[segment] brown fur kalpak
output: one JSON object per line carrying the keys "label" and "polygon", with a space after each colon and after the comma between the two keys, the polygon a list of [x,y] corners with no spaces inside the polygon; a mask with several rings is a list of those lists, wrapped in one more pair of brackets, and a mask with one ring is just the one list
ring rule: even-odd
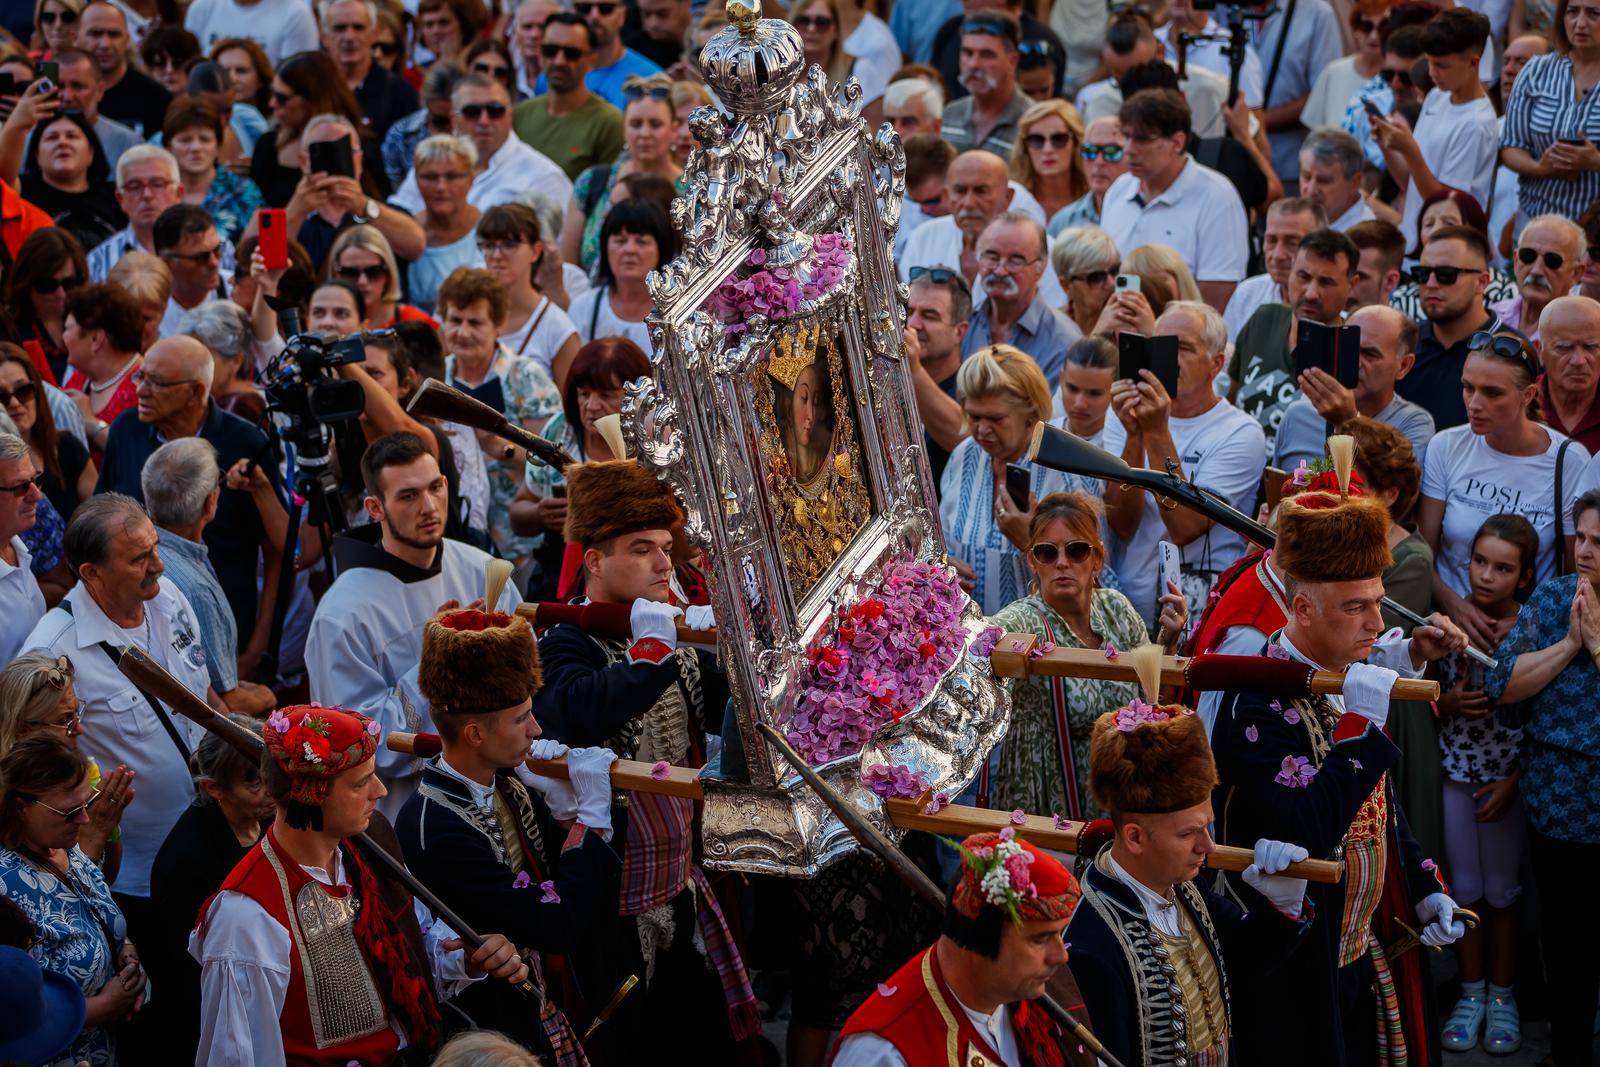
{"label": "brown fur kalpak", "polygon": [[518,615],[465,609],[441,611],[425,624],[417,686],[429,703],[432,714],[480,714],[514,707],[531,698],[543,682],[535,637],[527,620]]}
{"label": "brown fur kalpak", "polygon": [[669,488],[631,459],[574,464],[565,469],[568,504],[564,533],[566,541],[588,549],[618,536],[643,530],[660,529],[676,532],[683,521],[683,514]]}
{"label": "brown fur kalpak", "polygon": [[1190,809],[1208,800],[1219,778],[1202,719],[1181,705],[1151,706],[1136,699],[1127,707],[1101,715],[1095,725],[1091,741],[1089,786],[1097,802],[1108,811],[1122,815],[1163,814]]}
{"label": "brown fur kalpak", "polygon": [[1377,497],[1352,495],[1329,506],[1307,506],[1308,497],[1284,498],[1277,515],[1277,541],[1273,553],[1273,564],[1297,582],[1308,583],[1355,581],[1380,577],[1394,562],[1387,542],[1391,516]]}

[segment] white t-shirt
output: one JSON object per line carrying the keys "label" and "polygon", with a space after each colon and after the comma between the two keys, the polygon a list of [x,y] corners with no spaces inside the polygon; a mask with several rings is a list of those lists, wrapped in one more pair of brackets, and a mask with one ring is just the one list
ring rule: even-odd
{"label": "white t-shirt", "polygon": [[[1421,491],[1424,497],[1445,502],[1439,549],[1434,558],[1437,571],[1451,589],[1463,597],[1470,592],[1469,563],[1472,543],[1483,522],[1494,514],[1512,513],[1524,516],[1538,532],[1540,544],[1536,575],[1540,583],[1553,575],[1556,561],[1554,493],[1556,456],[1565,436],[1547,428],[1549,446],[1537,456],[1514,457],[1498,452],[1466,424],[1439,432],[1430,441],[1425,454]],[[1590,457],[1583,446],[1573,441],[1563,462],[1563,529],[1571,535],[1571,506],[1579,493]]]}
{"label": "white t-shirt", "polygon": [[[1489,203],[1499,145],[1499,124],[1492,105],[1485,96],[1461,105],[1451,104],[1449,93],[1436,89],[1429,92],[1418,118],[1414,135],[1428,168],[1439,183],[1469,192],[1481,206]],[[1416,246],[1419,217],[1423,198],[1413,180],[1407,186],[1401,227],[1409,249]]]}
{"label": "white t-shirt", "polygon": [[36,579],[31,570],[31,554],[19,536],[13,536],[10,542],[17,556],[17,564],[13,566],[0,557],[0,664],[9,663],[21,649],[23,642],[48,609]]}
{"label": "white t-shirt", "polygon": [[217,40],[232,37],[246,37],[260,43],[274,69],[284,59],[295,54],[320,48],[319,35],[312,6],[299,0],[261,0],[247,4],[232,0],[195,0],[186,13],[184,27],[198,39],[203,53],[208,53]]}
{"label": "white t-shirt", "polygon": [[1369,79],[1361,75],[1355,68],[1355,56],[1342,56],[1328,64],[1317,77],[1301,113],[1301,124],[1310,129],[1325,127],[1340,127],[1347,107],[1358,91]]}
{"label": "white t-shirt", "polygon": [[546,296],[541,296],[540,302],[524,324],[518,330],[499,336],[498,341],[516,355],[525,356],[539,362],[547,372],[551,372],[555,355],[568,339],[577,332],[572,319]]}
{"label": "white t-shirt", "polygon": [[1190,158],[1169,187],[1141,206],[1139,178],[1131,173],[1122,175],[1108,189],[1103,200],[1101,227],[1109,233],[1123,254],[1142,244],[1164,244],[1178,251],[1198,282],[1238,282],[1244,280],[1249,256],[1247,216],[1237,191],[1226,177]]}
{"label": "white t-shirt", "polygon": [[1236,287],[1225,308],[1224,315],[1230,341],[1235,340],[1239,332],[1259,307],[1268,302],[1286,303],[1286,298],[1269,274],[1259,274],[1246,279]]}
{"label": "white t-shirt", "polygon": [[601,286],[571,299],[568,315],[576,329],[581,342],[586,343],[598,337],[623,337],[634,341],[647,356],[653,350],[647,326],[644,321],[634,322],[623,320],[614,313],[608,295],[608,288]]}
{"label": "white t-shirt", "polygon": [[[1252,513],[1266,459],[1266,438],[1259,422],[1223,399],[1210,409],[1195,418],[1169,418],[1169,430],[1180,457],[1184,477],[1221,495],[1237,510]],[[1158,583],[1157,542],[1172,539],[1161,519],[1160,506],[1153,494],[1144,495],[1139,527],[1129,539],[1113,535],[1109,544],[1111,562],[1125,593],[1148,624],[1155,621]],[[1241,536],[1215,524],[1205,534],[1181,548],[1183,568],[1217,573],[1230,565],[1244,552]],[[1114,412],[1107,417],[1101,448],[1120,456],[1126,440],[1126,431]]]}

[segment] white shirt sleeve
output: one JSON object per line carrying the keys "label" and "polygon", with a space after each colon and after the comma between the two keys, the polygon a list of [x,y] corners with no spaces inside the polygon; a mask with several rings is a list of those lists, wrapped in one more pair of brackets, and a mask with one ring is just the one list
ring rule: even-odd
{"label": "white shirt sleeve", "polygon": [[189,951],[201,967],[201,1030],[196,1067],[281,1067],[285,1063],[280,1020],[290,980],[289,955],[292,949],[288,932],[256,902],[243,894],[224,891],[213,902],[204,925],[204,937],[197,931],[190,934]]}
{"label": "white shirt sleeve", "polygon": [[459,935],[443,920],[436,919],[421,901],[413,898],[414,914],[424,934],[424,942],[435,979],[436,991],[441,1001],[450,999],[472,983],[483,979],[485,975],[469,976],[466,969],[467,954],[464,946],[448,949],[443,948],[443,942],[456,939]]}
{"label": "white shirt sleeve", "polygon": [[907,1061],[893,1044],[876,1033],[865,1032],[850,1035],[840,1042],[832,1067],[908,1067]]}

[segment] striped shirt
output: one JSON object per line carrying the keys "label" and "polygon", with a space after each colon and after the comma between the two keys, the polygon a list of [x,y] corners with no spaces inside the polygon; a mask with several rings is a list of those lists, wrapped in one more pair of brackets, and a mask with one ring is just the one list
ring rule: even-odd
{"label": "striped shirt", "polygon": [[[1571,58],[1557,54],[1548,54],[1531,59],[1517,77],[1506,109],[1501,146],[1521,148],[1537,160],[1555,140],[1580,136],[1600,143],[1600,94],[1591,92],[1578,99],[1575,92]],[[1600,172],[1584,170],[1574,179],[1519,177],[1519,202],[1522,215],[1529,218],[1548,213],[1556,213],[1575,220],[1600,196]]]}

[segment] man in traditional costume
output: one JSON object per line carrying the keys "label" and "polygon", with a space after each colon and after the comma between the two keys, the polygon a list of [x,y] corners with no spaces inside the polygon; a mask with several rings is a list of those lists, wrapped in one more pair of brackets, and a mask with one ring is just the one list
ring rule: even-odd
{"label": "man in traditional costume", "polygon": [[[432,731],[436,727],[415,684],[424,623],[443,607],[468,604],[484,595],[484,573],[490,557],[479,549],[444,537],[448,511],[448,486],[436,460],[417,435],[401,432],[378,438],[362,453],[361,470],[367,493],[363,506],[374,521],[335,537],[332,547],[338,576],[316,608],[305,645],[311,700],[354,708],[378,721],[383,731]],[[415,788],[422,764],[410,756],[379,749],[378,770],[389,793],[382,810],[392,819]],[[513,612],[521,600],[513,584],[508,582],[494,610]]]}
{"label": "man in traditional costume", "polygon": [[1020,839],[1010,826],[999,832],[970,835],[960,846],[961,868],[949,896],[940,939],[906,963],[857,1009],[843,1029],[832,1067],[963,1067],[983,1063],[1013,1067],[1038,1067],[1095,1062],[1075,1039],[1034,1001],[1066,965],[1068,954],[1062,935],[1081,895],[1076,878],[1053,856]]}
{"label": "man in traditional costume", "polygon": [[[576,464],[567,468],[566,542],[580,547],[587,603],[630,606],[631,639],[600,638],[568,623],[552,627],[538,642],[545,682],[534,698],[533,711],[546,736],[570,746],[604,745],[621,757],[655,764],[700,766],[705,760],[706,735],[720,732],[728,696],[727,682],[713,656],[677,646],[676,618],[685,612],[669,602],[675,532],[684,518],[669,490],[631,459]],[[691,800],[638,791],[616,797],[617,832],[622,838],[623,863],[618,944],[610,955],[614,980],[636,972],[643,984],[608,1030],[607,1047],[620,1043],[635,1055],[649,1055],[664,1032],[692,1032],[706,1058],[716,1061],[723,1043],[741,1041],[759,1032],[759,1016],[744,963],[719,904],[694,857],[695,805]],[[690,608],[688,622],[699,630],[711,625],[709,608]]]}
{"label": "man in traditional costume", "polygon": [[1074,972],[1101,1043],[1127,1067],[1178,1065],[1208,1067],[1234,1062],[1232,1033],[1233,985],[1229,975],[1269,972],[1283,961],[1311,925],[1311,909],[1305,902],[1306,881],[1278,873],[1307,854],[1305,847],[1265,839],[1255,843],[1255,863],[1243,873],[1244,881],[1268,899],[1247,911],[1209,889],[1210,878],[1197,879],[1215,845],[1209,833],[1216,770],[1202,721],[1182,705],[1151,706],[1136,699],[1126,707],[1099,717],[1091,741],[1089,786],[1097,802],[1110,813],[1115,837],[1083,870],[1083,897],[1066,931]]}
{"label": "man in traditional costume", "polygon": [[267,754],[262,765],[265,788],[278,807],[275,821],[202,908],[189,950],[201,966],[201,1035],[196,1063],[202,1067],[280,1067],[284,1064],[376,1067],[397,1062],[426,1063],[442,1038],[439,1002],[485,974],[516,983],[527,977],[527,966],[502,934],[487,935],[478,950],[467,953],[455,933],[344,839],[365,831],[379,846],[399,857],[393,830],[375,809],[386,791],[376,775],[377,723],[360,713],[313,705],[275,711],[263,731]]}
{"label": "man in traditional costume", "polygon": [[[541,680],[537,648],[527,620],[514,615],[460,609],[438,613],[425,627],[417,682],[438,727],[444,751],[424,765],[419,789],[404,805],[395,828],[410,868],[472,926],[501,929],[530,955],[535,982],[547,995],[536,1010],[504,983],[480,983],[454,1001],[479,1027],[507,1032],[561,1067],[588,1063],[559,1000],[569,1011],[582,1010],[574,985],[557,979],[586,973],[588,968],[568,966],[615,912],[621,860],[611,848],[610,749],[575,749],[537,740],[541,730],[530,709]],[[533,776],[523,764],[532,743],[541,755],[566,755],[571,782]],[[589,990],[598,1007],[611,990]]]}
{"label": "man in traditional costume", "polygon": [[[1363,663],[1381,632],[1382,575],[1390,565],[1388,510],[1372,495],[1341,495],[1333,491],[1290,498],[1280,505],[1274,568],[1283,577],[1289,618],[1256,652],[1346,674],[1342,695],[1293,699],[1245,688],[1223,694],[1212,740],[1220,782],[1214,796],[1219,841],[1239,845],[1265,838],[1302,844],[1313,856],[1342,859],[1346,876],[1336,884],[1312,886],[1309,896],[1317,911],[1311,931],[1283,967],[1271,975],[1241,974],[1234,999],[1241,1052],[1254,1062],[1279,1062],[1290,1048],[1300,1061],[1340,1065],[1432,1063],[1431,986],[1416,952],[1391,959],[1385,948],[1405,933],[1402,920],[1426,924],[1421,940],[1433,947],[1451,943],[1464,931],[1435,865],[1423,857],[1410,833],[1387,773],[1399,760],[1399,751],[1384,733],[1396,671]],[[1409,661],[1426,661],[1464,646],[1465,636],[1449,622],[1416,628],[1408,643]],[[1230,877],[1228,890],[1238,901],[1249,901],[1254,890]]]}

